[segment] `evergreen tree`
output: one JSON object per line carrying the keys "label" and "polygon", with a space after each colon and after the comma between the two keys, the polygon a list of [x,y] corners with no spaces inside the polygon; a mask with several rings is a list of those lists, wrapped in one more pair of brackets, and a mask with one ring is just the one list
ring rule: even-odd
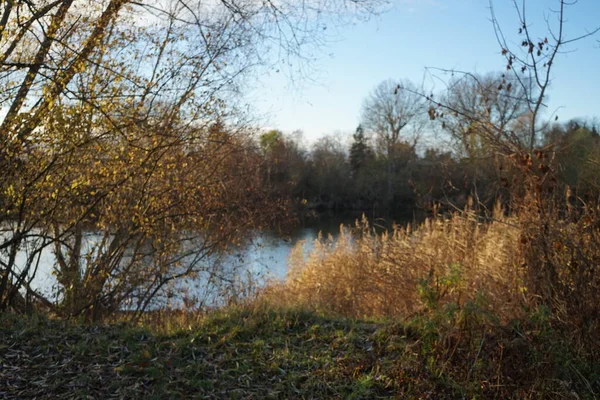
{"label": "evergreen tree", "polygon": [[351,146],[350,151],[350,165],[353,178],[356,178],[358,175],[360,170],[364,168],[372,154],[372,152],[367,142],[362,125],[359,125],[356,130],[353,136],[354,141]]}

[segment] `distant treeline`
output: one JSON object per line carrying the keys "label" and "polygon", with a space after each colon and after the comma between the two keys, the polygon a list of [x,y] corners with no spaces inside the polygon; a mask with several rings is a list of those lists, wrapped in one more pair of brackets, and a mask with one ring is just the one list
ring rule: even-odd
{"label": "distant treeline", "polygon": [[[281,194],[291,195],[301,207],[317,210],[356,210],[398,213],[417,208],[428,210],[438,206],[444,209],[463,208],[471,197],[479,205],[492,206],[495,201],[509,202],[511,194],[511,187],[518,173],[506,157],[495,153],[492,147],[481,146],[476,153],[466,154],[444,144],[419,151],[416,142],[398,141],[390,153],[394,159],[388,159],[388,153],[378,149],[373,137],[368,136],[360,125],[349,142],[338,136],[324,136],[309,148],[302,146],[300,135],[287,135],[275,130],[263,134],[259,140],[265,159],[264,175],[268,185]],[[537,143],[550,158],[549,162],[556,172],[555,177],[569,188],[571,195],[587,196],[599,187],[600,165],[600,139],[597,126],[591,122],[575,120],[565,123],[557,123],[545,130]]]}

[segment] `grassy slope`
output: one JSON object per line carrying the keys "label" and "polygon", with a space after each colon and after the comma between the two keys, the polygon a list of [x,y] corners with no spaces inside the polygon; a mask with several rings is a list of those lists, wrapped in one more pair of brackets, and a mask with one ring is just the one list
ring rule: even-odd
{"label": "grassy slope", "polygon": [[87,326],[35,317],[4,316],[0,322],[0,398],[255,398],[342,398],[346,399],[407,398],[507,398],[546,397],[569,398],[569,381],[539,380],[539,374],[550,376],[551,362],[536,357],[534,348],[517,341],[521,334],[506,328],[467,340],[438,335],[427,323],[398,324],[364,322],[322,317],[306,312],[249,311],[237,309],[215,313],[196,324],[193,329],[165,332],[129,327],[122,324]]}

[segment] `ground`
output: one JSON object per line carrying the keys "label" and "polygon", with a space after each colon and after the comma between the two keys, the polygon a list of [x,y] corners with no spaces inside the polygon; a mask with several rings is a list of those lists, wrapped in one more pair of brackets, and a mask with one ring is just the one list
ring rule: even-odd
{"label": "ground", "polygon": [[[242,399],[283,399],[472,398],[505,397],[536,398],[541,389],[534,386],[535,378],[524,369],[529,345],[520,341],[514,331],[502,329],[502,339],[492,332],[468,343],[446,335],[443,340],[427,331],[426,324],[397,323],[393,321],[363,321],[321,316],[310,312],[232,309],[213,313],[187,326],[181,323],[175,327],[162,324],[159,330],[122,323],[93,325],[55,320],[48,317],[5,315],[0,320],[0,397],[8,399],[44,398],[61,399],[185,399],[189,398]],[[504,362],[495,362],[500,348]],[[436,343],[446,352],[431,347]]]}

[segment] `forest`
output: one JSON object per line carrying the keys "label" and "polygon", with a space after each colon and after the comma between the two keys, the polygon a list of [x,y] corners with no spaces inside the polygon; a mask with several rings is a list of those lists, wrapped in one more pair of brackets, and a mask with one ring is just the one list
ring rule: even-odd
{"label": "forest", "polygon": [[[330,30],[365,21],[387,11],[384,0],[214,0],[44,0],[0,2],[0,397],[8,398],[596,398],[600,393],[600,302],[600,123],[595,115],[564,121],[547,104],[556,66],[575,44],[598,40],[599,26],[580,27],[568,19],[578,2],[554,0],[544,27],[529,23],[530,15],[548,11],[527,1],[510,4],[514,20],[507,27],[497,18],[498,2],[489,0],[490,20],[502,60],[497,71],[483,73],[438,69],[444,89],[432,90],[402,77],[384,80],[364,96],[355,132],[322,136],[308,145],[301,132],[284,132],[261,125],[244,102],[249,83],[260,71],[312,63],[313,52],[325,46]],[[319,237],[309,250],[299,241],[290,254],[287,278],[257,284],[234,273],[225,261],[260,231],[284,232],[301,220],[326,211],[365,213],[354,225],[341,226],[338,238]],[[423,215],[412,223],[375,229],[371,216]],[[201,282],[211,288],[215,302],[200,307],[190,293],[189,282]],[[38,279],[51,281],[52,291],[41,290]]]}

